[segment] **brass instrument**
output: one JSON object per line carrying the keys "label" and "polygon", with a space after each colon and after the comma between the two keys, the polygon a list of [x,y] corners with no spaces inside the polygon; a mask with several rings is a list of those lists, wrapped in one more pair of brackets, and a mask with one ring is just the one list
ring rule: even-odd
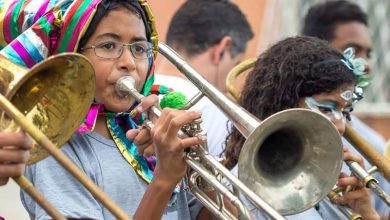
{"label": "brass instrument", "polygon": [[[390,160],[378,152],[365,140],[355,131],[353,129],[350,125],[346,124],[346,126],[344,134],[344,138],[362,154],[369,162],[375,166],[375,171],[377,171],[386,178],[387,181],[390,182]],[[371,189],[375,193],[379,196],[378,197],[390,207],[390,198],[379,185],[377,180],[367,172],[358,164],[356,162],[352,164],[353,163],[346,161],[351,170],[355,175],[359,179],[363,182],[366,187]]]}
{"label": "brass instrument", "polygon": [[390,140],[388,140],[388,141],[385,148],[385,156],[389,161],[390,159]]}
{"label": "brass instrument", "polygon": [[[102,191],[75,165],[55,146],[62,146],[70,137],[83,120],[92,102],[95,91],[95,77],[93,68],[87,59],[80,54],[64,53],[49,58],[33,67],[30,71],[13,63],[5,57],[0,56],[0,88],[1,92],[0,99],[1,116],[0,126],[2,131],[14,131],[18,126],[32,137],[36,142],[30,152],[31,156],[28,162],[30,164],[37,162],[51,155],[90,191],[93,196],[97,199],[119,219],[129,219],[126,213],[122,210]],[[21,176],[13,179],[55,219],[65,219],[60,213],[53,208],[25,177]]]}
{"label": "brass instrument", "polygon": [[[337,207],[341,213],[345,216],[350,220],[363,220],[362,216],[359,214],[355,213],[346,205],[337,205]],[[340,195],[339,193],[346,191],[346,187],[337,187],[335,188],[329,192],[327,196],[331,202],[336,203],[336,199],[341,196]]]}
{"label": "brass instrument", "polygon": [[227,89],[232,96],[233,96],[235,100],[239,100],[240,94],[240,92],[235,89],[234,83],[237,77],[242,73],[247,70],[248,70],[253,67],[254,63],[256,62],[257,58],[248,58],[248,59],[243,61],[237,65],[232,68],[229,72],[226,78],[226,85]]}
{"label": "brass instrument", "polygon": [[[346,140],[353,146],[372,164],[376,166],[375,168],[370,171],[366,172],[358,163],[351,161],[345,161],[354,175],[362,181],[366,187],[371,189],[373,191],[390,207],[390,198],[381,188],[378,184],[378,181],[369,174],[377,170],[390,182],[390,161],[383,156],[379,153],[367,142],[352,129],[350,125],[346,124],[345,131],[343,135]],[[239,98],[239,93],[234,86],[234,81],[240,73],[254,66],[257,59],[252,59],[245,60],[245,61],[239,64],[230,71],[227,77],[226,83],[229,93],[233,95],[236,99]],[[339,207],[339,209],[351,219],[359,219],[362,217],[352,212],[347,208],[345,207]],[[340,188],[336,188],[327,195],[331,201],[336,197],[340,191]]]}
{"label": "brass instrument", "polygon": [[[186,159],[187,164],[195,171],[188,176],[188,183],[194,195],[213,213],[217,216],[224,219],[234,219],[233,215],[223,207],[222,194],[236,206],[240,220],[249,218],[248,210],[241,202],[237,193],[233,193],[221,183],[219,177],[222,177],[231,182],[233,188],[244,194],[257,208],[262,210],[274,219],[285,219],[281,214],[287,215],[302,211],[311,207],[324,197],[323,190],[331,189],[339,174],[341,167],[341,163],[333,163],[342,159],[342,146],[340,137],[333,124],[321,115],[308,110],[300,109],[288,110],[277,114],[262,122],[242,108],[231,101],[203,78],[178,55],[166,45],[159,43],[159,52],[177,67],[201,92],[193,98],[198,100],[205,95],[220,108],[247,139],[240,157],[238,176],[241,180],[236,177],[213,157],[207,153],[206,146],[201,146],[195,151],[188,153]],[[272,175],[272,167],[267,167],[266,163],[279,155],[287,157],[283,150],[287,148],[296,154],[297,160],[293,161],[288,168],[284,167],[286,171]],[[125,77],[118,80],[116,87],[118,93],[122,95],[129,94],[135,97],[139,101],[143,99],[142,95],[137,92],[134,79],[130,77]],[[202,177],[201,182],[206,181],[208,185],[217,190],[217,203],[207,197],[199,184],[198,176]],[[185,133],[179,131],[179,136],[197,136],[197,128],[195,132],[184,127]],[[271,188],[263,187],[271,184],[279,187],[284,186],[291,191],[278,192]],[[277,149],[270,155],[263,155],[262,149],[269,150],[273,148]],[[322,135],[314,134],[314,127],[321,127]],[[155,107],[150,110],[156,115],[160,115],[160,110]],[[309,174],[308,170],[317,170],[318,176]],[[150,121],[146,121],[146,126],[150,128],[153,126]],[[328,158],[326,162],[317,163],[324,157]],[[307,185],[307,183],[315,181],[316,185]],[[290,182],[280,182],[285,179]],[[197,127],[196,123],[190,127]],[[311,149],[307,146],[316,146]],[[308,135],[301,131],[309,132]],[[254,157],[249,156],[249,151]],[[302,119],[303,114],[306,120]],[[277,201],[272,198],[277,197]],[[279,200],[282,196],[284,200]]]}

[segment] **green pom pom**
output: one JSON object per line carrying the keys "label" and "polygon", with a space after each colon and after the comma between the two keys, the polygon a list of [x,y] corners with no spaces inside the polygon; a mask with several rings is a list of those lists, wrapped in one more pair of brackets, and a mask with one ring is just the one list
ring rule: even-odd
{"label": "green pom pom", "polygon": [[186,105],[187,101],[185,96],[183,93],[175,91],[171,91],[173,92],[170,92],[163,97],[160,102],[160,106],[162,109],[166,107],[172,108],[175,109],[180,109],[184,106]]}

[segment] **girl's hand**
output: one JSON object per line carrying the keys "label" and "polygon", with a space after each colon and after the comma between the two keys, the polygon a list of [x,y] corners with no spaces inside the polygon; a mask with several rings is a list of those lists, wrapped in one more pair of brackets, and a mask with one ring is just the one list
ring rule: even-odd
{"label": "girl's hand", "polygon": [[193,147],[204,142],[204,140],[202,140],[197,137],[179,138],[178,133],[182,126],[191,122],[201,116],[200,112],[177,110],[164,108],[160,117],[155,124],[155,126],[151,131],[155,151],[157,158],[157,163],[154,175],[154,181],[157,177],[167,184],[172,187],[176,185],[185,174],[187,169],[187,166],[184,159],[186,155],[185,150],[190,147]]}
{"label": "girl's hand", "polygon": [[14,177],[19,176],[24,174],[25,163],[28,159],[29,155],[29,150],[32,146],[32,142],[30,138],[22,132],[0,132],[0,186],[5,185],[8,181],[9,177]]}
{"label": "girl's hand", "polygon": [[[339,198],[337,202],[340,204],[348,204],[352,208],[354,212],[356,212],[361,215],[362,215],[363,219],[380,219],[379,214],[375,210],[372,203],[371,198],[371,191],[363,185],[364,184],[353,175],[349,176],[344,173],[341,173],[338,182],[338,186],[352,186],[353,190],[348,192],[344,193],[344,195]],[[358,162],[360,166],[364,167],[364,163],[362,157],[353,154],[346,148],[344,148],[344,161],[349,161],[347,160]]]}
{"label": "girl's hand", "polygon": [[137,129],[132,129],[126,132],[126,135],[128,139],[133,141],[137,147],[138,148],[137,153],[146,157],[152,156],[154,153],[154,151],[152,143],[152,139],[149,128],[142,127]]}
{"label": "girl's hand", "polygon": [[[126,132],[126,135],[128,139],[133,141],[138,148],[138,149],[137,153],[146,157],[150,156],[154,154],[154,151],[152,143],[152,139],[149,128],[141,127],[136,129],[132,129]],[[140,104],[136,107],[136,111],[139,113],[147,112],[152,106],[157,106],[158,104],[158,97],[155,95],[150,95],[146,97],[145,97]],[[149,120],[150,119],[155,117],[151,115],[148,115]]]}

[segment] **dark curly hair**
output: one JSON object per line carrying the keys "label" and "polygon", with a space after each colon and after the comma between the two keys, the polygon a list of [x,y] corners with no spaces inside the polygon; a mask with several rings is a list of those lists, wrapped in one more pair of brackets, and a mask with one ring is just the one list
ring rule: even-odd
{"label": "dark curly hair", "polygon": [[[247,78],[239,103],[245,109],[261,120],[263,120],[269,116],[280,111],[292,108],[297,107],[300,98],[312,96],[316,94],[332,92],[342,86],[355,84],[355,77],[352,71],[346,67],[342,61],[343,57],[340,53],[328,45],[326,41],[311,37],[293,37],[280,41],[269,49],[259,57],[253,69]],[[224,153],[226,157],[225,164],[228,168],[233,168],[237,162],[242,146],[246,140],[234,126],[232,131],[226,140],[226,148]]]}
{"label": "dark curly hair", "polygon": [[302,34],[306,36],[312,36],[329,41],[331,41],[334,37],[334,32],[336,25],[345,23],[350,22],[358,22],[368,26],[367,17],[366,13],[357,5],[353,3],[346,1],[343,0],[339,1],[330,1],[320,4],[314,6],[310,8],[304,20],[304,24]]}

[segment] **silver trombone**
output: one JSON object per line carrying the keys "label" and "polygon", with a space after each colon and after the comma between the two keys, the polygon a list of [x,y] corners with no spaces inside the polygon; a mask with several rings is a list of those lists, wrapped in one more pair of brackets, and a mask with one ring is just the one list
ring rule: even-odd
{"label": "silver trombone", "polygon": [[[248,198],[256,208],[262,210],[273,219],[284,219],[283,215],[294,214],[305,210],[313,206],[325,196],[335,183],[341,169],[341,163],[335,162],[342,160],[342,145],[340,136],[332,123],[321,115],[312,111],[303,109],[287,110],[276,114],[262,122],[226,97],[203,78],[174,51],[166,45],[159,43],[159,52],[177,67],[201,92],[193,99],[199,99],[204,95],[217,105],[247,139],[245,143],[240,157],[238,174],[240,179],[235,176],[206,151],[207,146],[199,147],[197,151],[190,151],[187,155],[186,161],[195,173],[190,174],[188,179],[191,190],[198,199],[217,216],[223,219],[235,219],[233,215],[224,209],[221,197],[225,196],[238,209],[238,219],[249,219],[248,209],[240,201],[238,193],[233,193],[220,182],[220,176],[229,181],[234,188]],[[118,94],[129,94],[135,97],[139,102],[144,97],[138,93],[134,86],[134,79],[126,77],[118,80],[116,87]],[[273,170],[269,162],[279,157],[287,158],[293,155],[295,159],[288,162],[288,166],[280,167],[281,171],[272,176]],[[207,197],[203,191],[201,185],[204,181],[208,181],[206,185],[217,190],[217,203]],[[198,123],[194,121],[195,125],[189,126],[196,129],[182,128],[185,132],[178,135],[190,136],[199,134],[196,128]],[[159,116],[160,110],[155,107],[151,109],[151,113]],[[146,126],[150,128],[154,125],[150,121],[146,121]],[[321,128],[321,133],[317,132],[315,128]],[[279,191],[279,187],[290,191]],[[263,154],[265,151],[273,151],[269,154]],[[270,183],[277,188],[269,187]],[[248,153],[254,155],[251,159]],[[202,177],[201,182],[197,177]],[[287,155],[285,149],[289,150]]]}
{"label": "silver trombone", "polygon": [[[365,186],[375,192],[385,203],[385,204],[389,205],[389,198],[382,188],[378,184],[378,182],[371,174],[379,170],[375,165],[367,171],[362,167],[355,161],[350,161],[346,160],[348,161],[343,161],[347,164],[351,171],[352,175],[356,176],[360,181],[362,181]],[[347,205],[342,205],[338,204],[337,207],[340,211],[343,214],[350,220],[361,220],[363,219],[361,215],[352,211]],[[340,193],[347,192],[352,188],[349,186],[346,187],[337,187],[330,191],[327,196],[331,202],[336,204],[337,197],[340,197]]]}
{"label": "silver trombone", "polygon": [[366,172],[358,163],[354,162],[347,161],[347,165],[348,165],[351,171],[357,178],[363,182],[365,186],[373,191],[386,205],[390,207],[390,198],[379,185],[377,180],[370,174],[376,172],[376,171],[380,172],[383,177],[390,183],[390,160],[385,157],[378,152],[353,129],[350,125],[346,125],[344,136],[351,144],[353,146],[371,163],[374,165],[374,168]]}
{"label": "silver trombone", "polygon": [[[353,147],[361,153],[371,164],[376,165],[366,172],[358,163],[351,161],[344,161],[349,167],[353,175],[363,182],[366,187],[371,189],[374,192],[390,207],[390,198],[378,184],[378,182],[371,174],[378,171],[390,182],[390,140],[387,145],[388,153],[388,158],[386,158],[378,152],[354,130],[352,129],[350,125],[346,124],[346,128],[343,135],[345,139],[349,141]],[[239,99],[240,93],[236,89],[234,85],[235,79],[243,72],[253,67],[257,59],[258,58],[250,58],[235,66],[229,73],[226,80],[226,85],[230,93],[235,99]],[[338,205],[339,210],[348,218],[352,220],[363,219],[360,215],[353,213],[349,207]],[[328,193],[328,198],[335,204],[335,200],[344,189],[341,187],[337,187]]]}
{"label": "silver trombone", "polygon": [[[390,198],[386,192],[381,188],[377,179],[371,175],[376,172],[380,172],[386,179],[388,182],[390,179],[390,168],[388,159],[383,156],[378,152],[354,130],[351,126],[347,124],[344,136],[368,161],[374,165],[367,171],[356,162],[354,161],[345,161],[353,175],[363,182],[364,186],[368,188],[378,196],[386,205],[390,207]],[[363,218],[359,215],[352,212],[348,207],[344,206],[338,206],[339,210],[347,217],[351,220],[356,220]],[[340,196],[337,194],[341,192],[345,189],[337,187],[329,193],[328,198],[333,202],[336,197]],[[349,187],[345,190],[348,191]]]}

